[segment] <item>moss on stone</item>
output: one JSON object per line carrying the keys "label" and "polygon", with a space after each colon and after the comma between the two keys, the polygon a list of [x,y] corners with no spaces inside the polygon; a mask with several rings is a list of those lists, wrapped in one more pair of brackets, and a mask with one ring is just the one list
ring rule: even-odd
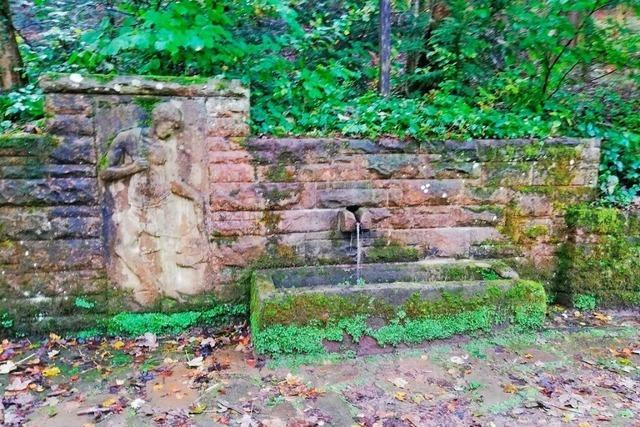
{"label": "moss on stone", "polygon": [[587,205],[580,205],[568,209],[566,216],[567,224],[577,235],[562,246],[558,254],[558,271],[556,285],[560,297],[567,303],[572,303],[577,295],[589,295],[595,298],[598,306],[636,306],[640,301],[640,241],[636,226],[636,217],[628,215],[613,208],[594,207]]}
{"label": "moss on stone", "polygon": [[290,182],[294,181],[294,176],[293,172],[288,169],[286,163],[280,160],[277,164],[271,167],[267,170],[266,177],[269,181],[274,182]]}
{"label": "moss on stone", "polygon": [[152,122],[152,114],[155,107],[158,103],[162,102],[162,98],[149,96],[136,96],[133,100],[134,104],[141,108],[144,113],[144,117],[140,124],[142,126],[151,126]]}
{"label": "moss on stone", "polygon": [[[397,345],[401,343],[414,343],[479,330],[487,330],[498,324],[508,322],[527,328],[542,326],[546,311],[546,296],[543,286],[536,282],[520,280],[507,290],[489,285],[485,292],[471,297],[466,297],[461,294],[443,294],[438,300],[425,300],[415,293],[401,306],[395,307],[371,297],[356,295],[348,296],[317,294],[295,294],[261,302],[258,298],[261,287],[272,286],[267,281],[254,283],[251,306],[251,323],[255,347],[258,352],[276,354],[307,353],[324,353],[324,340],[342,342],[346,335],[356,342],[363,336],[370,336],[381,345]],[[385,322],[382,326],[372,327],[368,321],[371,317]]]}
{"label": "moss on stone", "polygon": [[388,241],[384,239],[376,239],[372,247],[367,250],[365,254],[365,262],[389,262],[414,261],[419,260],[422,254],[419,248],[411,247],[396,241]]}
{"label": "moss on stone", "polygon": [[537,225],[533,225],[525,229],[524,234],[527,238],[532,239],[536,239],[539,237],[544,236],[549,234],[549,229],[546,225],[538,224]]}
{"label": "moss on stone", "polygon": [[580,204],[567,209],[565,216],[566,224],[570,227],[576,229],[581,229],[586,232],[597,234],[618,234],[622,232],[627,225],[623,215],[617,208],[591,206],[587,204]]}
{"label": "moss on stone", "polygon": [[267,233],[273,233],[277,230],[281,220],[281,215],[275,211],[266,210],[262,212],[262,216],[260,220],[261,224],[266,228]]}

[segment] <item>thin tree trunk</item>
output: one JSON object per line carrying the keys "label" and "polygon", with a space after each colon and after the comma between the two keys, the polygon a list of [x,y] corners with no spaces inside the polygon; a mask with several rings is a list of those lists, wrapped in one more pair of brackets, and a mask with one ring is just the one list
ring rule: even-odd
{"label": "thin tree trunk", "polygon": [[388,96],[390,92],[390,72],[391,50],[391,5],[390,0],[380,0],[380,56],[379,65],[380,69],[379,84],[379,91],[382,96]]}
{"label": "thin tree trunk", "polygon": [[2,89],[7,90],[22,84],[22,79],[20,71],[22,67],[22,62],[16,41],[15,32],[12,22],[10,9],[8,0],[0,0],[0,73]]}

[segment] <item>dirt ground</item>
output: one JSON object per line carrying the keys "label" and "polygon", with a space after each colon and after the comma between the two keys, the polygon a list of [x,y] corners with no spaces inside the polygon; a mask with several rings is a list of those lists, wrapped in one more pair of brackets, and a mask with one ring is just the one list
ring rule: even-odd
{"label": "dirt ground", "polygon": [[533,333],[504,330],[487,335],[436,342],[420,348],[390,349],[378,355],[331,355],[320,357],[257,358],[252,352],[250,339],[243,324],[214,332],[200,329],[178,336],[159,338],[151,334],[134,339],[65,340],[53,334],[45,341],[2,341],[0,360],[0,389],[3,393],[0,425],[55,426],[215,426],[219,425],[260,426],[512,426],[516,425],[575,426],[640,426],[640,318],[637,313],[601,312],[584,314],[571,311],[555,311],[544,330]]}

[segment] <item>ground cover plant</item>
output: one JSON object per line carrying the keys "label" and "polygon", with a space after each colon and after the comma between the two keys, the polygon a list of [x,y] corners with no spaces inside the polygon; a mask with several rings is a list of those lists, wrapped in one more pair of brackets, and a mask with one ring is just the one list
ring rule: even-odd
{"label": "ground cover plant", "polygon": [[[601,188],[604,201],[628,205],[640,190],[640,130],[638,86],[639,40],[638,1],[581,0],[577,1],[552,0],[396,1],[393,5],[392,65],[392,96],[382,98],[376,93],[377,79],[378,2],[373,0],[280,1],[268,0],[221,1],[205,0],[114,1],[102,4],[38,0],[31,10],[16,8],[14,13],[27,80],[32,83],[44,71],[62,71],[239,77],[252,87],[252,129],[256,134],[331,134],[374,137],[391,135],[419,140],[440,139],[539,137],[565,135],[603,138]],[[4,129],[43,114],[34,85],[4,95],[0,100]]]}

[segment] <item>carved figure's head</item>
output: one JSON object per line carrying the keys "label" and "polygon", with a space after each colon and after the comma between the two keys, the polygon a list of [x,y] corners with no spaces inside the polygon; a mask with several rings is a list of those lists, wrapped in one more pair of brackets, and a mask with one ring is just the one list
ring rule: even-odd
{"label": "carved figure's head", "polygon": [[161,139],[167,139],[176,131],[182,128],[183,122],[182,112],[177,106],[169,102],[165,102],[157,105],[154,109],[152,115],[154,133]]}

